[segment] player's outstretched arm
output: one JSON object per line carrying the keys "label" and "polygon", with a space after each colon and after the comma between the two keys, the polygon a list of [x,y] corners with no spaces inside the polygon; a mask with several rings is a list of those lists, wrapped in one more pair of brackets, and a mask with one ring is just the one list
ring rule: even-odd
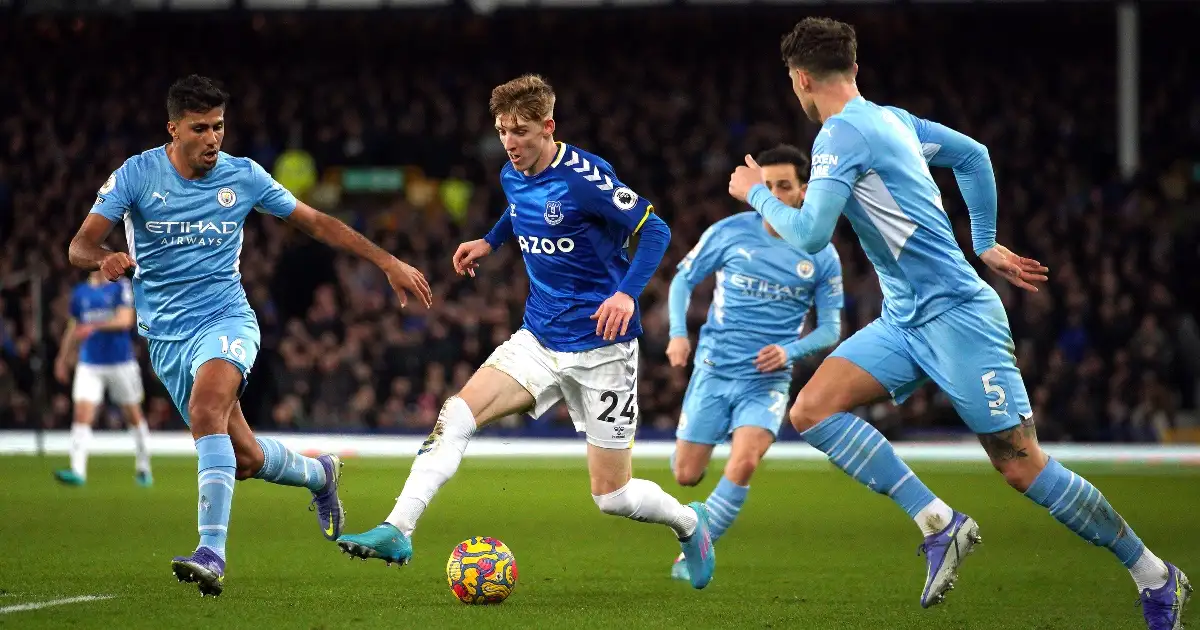
{"label": "player's outstretched arm", "polygon": [[103,244],[114,224],[113,220],[94,212],[89,214],[69,245],[68,258],[72,265],[88,271],[101,270],[103,274],[110,282],[115,281],[124,275],[127,270],[135,266],[134,259],[124,252],[114,252],[104,248]]}
{"label": "player's outstretched arm", "polygon": [[287,217],[288,221],[315,239],[333,247],[353,254],[374,264],[384,272],[400,300],[401,306],[407,306],[407,292],[413,292],[427,308],[432,304],[431,288],[422,273],[411,266],[399,260],[341,221],[315,209],[302,202],[297,202],[295,208]]}
{"label": "player's outstretched arm", "polygon": [[746,165],[737,167],[730,178],[729,189],[731,196],[748,203],[775,229],[786,242],[811,254],[816,254],[824,249],[831,241],[839,218],[847,201],[848,187],[832,179],[820,179],[809,182],[802,208],[798,210],[777,199],[762,182],[761,169],[750,155],[745,155]]}
{"label": "player's outstretched arm", "polygon": [[473,277],[478,266],[478,260],[488,255],[503,245],[514,234],[510,212],[506,210],[491,231],[481,239],[460,244],[453,257],[453,266],[456,273]]}
{"label": "player's outstretched arm", "polygon": [[724,220],[709,227],[702,235],[694,247],[677,266],[677,272],[670,283],[668,298],[669,330],[670,340],[666,351],[671,367],[685,367],[691,350],[687,327],[687,314],[693,289],[721,265],[725,244],[722,228]]}

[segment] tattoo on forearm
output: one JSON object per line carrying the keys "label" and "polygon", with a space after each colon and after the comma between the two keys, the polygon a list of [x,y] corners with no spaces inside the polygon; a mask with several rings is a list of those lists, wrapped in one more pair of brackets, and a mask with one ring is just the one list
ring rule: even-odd
{"label": "tattoo on forearm", "polygon": [[993,461],[1003,461],[1024,458],[1028,457],[1027,449],[1030,444],[1036,442],[1036,430],[1034,421],[1032,417],[1023,417],[1020,425],[1011,429],[995,433],[978,435],[978,437],[982,446]]}

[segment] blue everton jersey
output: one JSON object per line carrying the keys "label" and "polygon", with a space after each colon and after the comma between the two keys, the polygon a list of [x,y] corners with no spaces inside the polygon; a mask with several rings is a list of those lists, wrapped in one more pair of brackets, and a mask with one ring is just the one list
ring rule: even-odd
{"label": "blue everton jersey", "polygon": [[[114,283],[104,282],[100,284],[82,283],[73,290],[70,302],[70,314],[76,321],[85,324],[100,324],[112,319],[120,307],[134,308],[133,288],[127,279],[122,278]],[[79,350],[79,363],[95,365],[110,365],[128,362],[134,359],[131,333],[127,330],[115,331],[95,331],[83,341]]]}
{"label": "blue everton jersey", "polygon": [[191,337],[201,326],[218,314],[236,309],[249,310],[239,268],[245,218],[253,208],[285,219],[296,208],[297,200],[254,161],[220,153],[215,168],[198,180],[185,180],[170,162],[164,146],[131,157],[102,185],[92,211],[114,221],[124,220],[129,252],[136,262],[133,285],[139,332],[147,338],[158,340],[179,340]]}
{"label": "blue everton jersey", "polygon": [[806,315],[813,306],[819,311],[841,310],[844,300],[840,259],[832,243],[813,256],[766,232],[762,219],[756,212],[743,212],[717,222],[706,231],[693,249],[678,266],[689,287],[694,287],[715,272],[714,293],[707,320],[701,329],[694,365],[728,378],[779,378],[779,372],[761,373],[753,364],[762,347],[794,341],[802,334]]}
{"label": "blue everton jersey", "polygon": [[551,166],[533,176],[527,176],[506,164],[499,178],[507,200],[514,235],[523,254],[530,285],[523,324],[547,349],[576,352],[633,339],[641,334],[640,307],[637,307],[626,334],[609,343],[596,333],[596,321],[590,318],[604,301],[614,294],[629,268],[628,239],[649,217],[653,205],[623,184],[604,159],[561,142]]}
{"label": "blue everton jersey", "polygon": [[860,97],[849,102],[842,112],[827,119],[813,142],[810,189],[831,186],[848,199],[844,210],[878,275],[884,297],[883,319],[898,326],[915,326],[926,322],[987,287],[964,257],[942,204],[941,196],[927,163],[941,147],[921,143],[920,126],[928,123],[898,108],[882,107]]}

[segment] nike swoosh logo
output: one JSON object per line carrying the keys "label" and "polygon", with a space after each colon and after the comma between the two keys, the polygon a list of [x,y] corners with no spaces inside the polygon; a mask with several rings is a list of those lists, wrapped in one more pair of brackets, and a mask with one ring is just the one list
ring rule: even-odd
{"label": "nike swoosh logo", "polygon": [[323,531],[327,536],[333,536],[335,527],[334,528],[333,515],[332,510],[328,515],[329,519],[329,523],[328,527]]}

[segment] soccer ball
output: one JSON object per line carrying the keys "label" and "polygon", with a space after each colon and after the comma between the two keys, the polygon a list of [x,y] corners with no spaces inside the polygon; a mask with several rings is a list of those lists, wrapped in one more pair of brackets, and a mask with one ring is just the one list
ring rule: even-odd
{"label": "soccer ball", "polygon": [[468,604],[497,604],[508,598],[516,584],[518,572],[514,556],[504,543],[492,537],[473,537],[458,544],[451,553],[446,568],[447,580],[455,596],[461,601]]}

